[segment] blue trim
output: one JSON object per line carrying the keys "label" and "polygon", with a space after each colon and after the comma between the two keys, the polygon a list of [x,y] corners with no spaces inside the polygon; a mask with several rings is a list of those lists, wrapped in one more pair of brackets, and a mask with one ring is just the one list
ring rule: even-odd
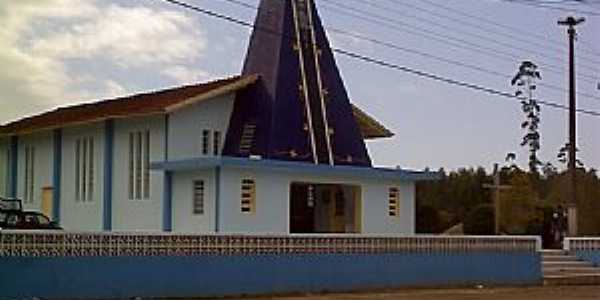
{"label": "blue trim", "polygon": [[211,298],[241,295],[351,291],[355,290],[412,287],[472,286],[479,285],[538,285],[542,283],[541,265],[539,254],[528,252],[507,253],[491,251],[473,252],[460,253],[428,252],[384,254],[303,254],[225,255],[113,257],[12,257],[0,258],[0,265],[11,272],[0,272],[0,280],[3,284],[0,293],[1,299],[125,299],[137,297],[146,298]]}
{"label": "blue trim", "polygon": [[114,153],[114,120],[105,120],[105,130],[104,153],[105,157],[104,162],[104,178],[103,201],[103,231],[112,231],[112,218],[113,184],[113,175]]}
{"label": "blue trim", "polygon": [[219,233],[220,231],[220,206],[221,184],[221,167],[217,166],[215,169],[215,233]]}
{"label": "blue trim", "polygon": [[56,222],[60,222],[60,212],[61,196],[62,156],[62,129],[55,129],[53,133],[54,156],[53,171],[53,200],[52,219]]}
{"label": "blue trim", "polygon": [[425,171],[423,172],[397,169],[348,166],[317,165],[309,163],[264,159],[254,159],[231,157],[224,156],[222,157],[205,157],[181,160],[152,163],[151,167],[154,169],[161,169],[167,171],[188,171],[210,169],[217,167],[233,167],[249,169],[264,169],[272,171],[278,171],[309,174],[320,175],[327,175],[386,180],[420,181],[427,180],[436,180],[440,178],[441,173]]}
{"label": "blue trim", "polygon": [[165,115],[164,126],[164,135],[165,139],[164,144],[164,161],[169,161],[169,134],[170,118],[168,114]]}
{"label": "blue trim", "polygon": [[10,178],[9,193],[9,197],[13,198],[17,198],[17,191],[18,169],[18,136],[11,136],[10,141]]}
{"label": "blue trim", "polygon": [[165,172],[164,177],[163,200],[163,232],[172,232],[172,176],[171,172]]}

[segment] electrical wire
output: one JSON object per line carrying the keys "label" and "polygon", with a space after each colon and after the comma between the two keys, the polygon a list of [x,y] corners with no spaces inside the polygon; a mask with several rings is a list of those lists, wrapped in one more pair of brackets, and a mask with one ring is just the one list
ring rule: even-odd
{"label": "electrical wire", "polygon": [[[442,76],[412,68],[392,63],[386,61],[339,48],[332,47],[331,50],[335,53],[357,60],[387,68],[415,75],[433,80],[474,90],[521,102],[524,98],[520,97],[508,92],[501,91],[491,88],[463,81]],[[281,32],[276,31],[266,28],[257,26],[247,21],[241,20],[234,17],[216,12],[212,10],[206,9],[177,0],[160,0],[183,8],[195,11],[211,17],[217,18],[235,24],[256,30],[259,30],[265,33],[280,36],[286,36]],[[564,110],[570,109],[562,104],[541,100],[535,100],[541,105]],[[577,109],[577,113],[598,117],[600,117],[600,112],[586,109]]]}

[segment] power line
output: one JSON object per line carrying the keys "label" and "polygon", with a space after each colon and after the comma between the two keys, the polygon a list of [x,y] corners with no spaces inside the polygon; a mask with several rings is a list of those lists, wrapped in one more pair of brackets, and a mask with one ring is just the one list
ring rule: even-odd
{"label": "power line", "polygon": [[[375,58],[338,48],[332,47],[332,51],[338,54],[351,58],[383,67],[396,70],[441,82],[483,92],[494,95],[518,101],[524,100],[523,98],[516,96],[509,92],[505,92],[475,84],[445,77],[431,73],[399,65]],[[270,34],[281,36],[286,36],[281,32],[275,31],[270,29],[256,26],[252,23],[210,10],[206,9],[177,0],[161,0],[163,1],[216,18],[230,22],[235,24],[264,32]],[[558,109],[567,110],[568,108],[564,105],[552,102],[541,100],[536,100],[542,105]],[[600,112],[586,109],[577,109],[578,113],[598,117],[600,117]]]}
{"label": "power line", "polygon": [[[498,24],[503,31],[498,30],[498,28],[492,29],[488,26],[484,27],[481,22],[466,21],[481,17],[468,14],[462,11],[427,0],[420,1],[448,12],[459,14],[468,18],[461,18],[452,16],[403,1],[393,0],[386,0],[397,5],[411,8],[442,19],[446,20],[483,32],[501,36],[526,44],[535,46],[546,49],[550,49],[555,52],[565,56],[569,53],[560,47],[554,45],[559,41],[554,42],[545,36],[528,32],[526,38],[521,38],[517,35],[522,34],[522,30],[517,31],[510,26],[503,26],[503,24]],[[597,64],[600,62],[595,60],[596,56],[600,58],[600,54],[597,54],[592,51],[586,51],[580,50],[580,52],[591,52],[588,57],[585,53],[579,55],[582,60],[593,62]],[[484,19],[489,23],[495,24],[495,22]],[[398,9],[394,10],[401,13]],[[504,32],[508,31],[512,33]]]}
{"label": "power line", "polygon": [[[504,47],[521,51],[528,53],[534,53],[540,57],[544,57],[550,60],[554,60],[565,63],[566,51],[544,45],[540,48],[548,49],[549,48],[565,56],[559,56],[549,55],[537,50],[522,47],[509,42],[502,41],[493,36],[480,34],[455,28],[451,28],[446,24],[441,24],[430,19],[406,13],[405,11],[383,5],[376,2],[357,0],[345,0],[351,1],[365,5],[384,11],[389,12],[409,18],[414,19],[432,26],[466,35]],[[532,45],[530,41],[519,38],[511,34],[507,34],[500,32],[496,32],[488,30],[470,22],[442,15],[430,10],[424,9],[418,6],[404,2],[392,1],[400,5],[428,13],[439,17],[443,17],[454,22],[467,26],[472,29],[474,28],[487,33],[491,33],[495,35],[501,35],[517,41]],[[584,57],[581,57],[581,60],[589,61],[593,65],[600,65],[600,60],[595,60]],[[595,67],[582,66],[595,72],[600,71]],[[333,0],[324,0],[329,2]]]}
{"label": "power line", "polygon": [[[460,38],[448,36],[431,30],[426,29],[407,23],[381,15],[355,9],[348,7],[334,7],[327,4],[321,4],[320,6],[332,12],[348,16],[365,21],[370,23],[379,25],[395,31],[404,32],[421,38],[425,38],[468,51],[475,51],[479,54],[492,57],[513,63],[520,60],[512,53],[485,46]],[[584,74],[579,74],[580,80],[596,85],[597,83],[597,77],[592,75]],[[565,70],[544,64],[543,67],[548,70],[552,70],[554,74],[563,74]],[[474,47],[479,50],[473,50]]]}
{"label": "power line", "polygon": [[518,4],[533,7],[545,9],[561,11],[566,12],[582,14],[590,16],[600,16],[599,12],[590,11],[588,10],[574,9],[556,6],[537,2],[533,1],[526,1],[506,0],[502,0],[503,2],[510,3]]}
{"label": "power line", "polygon": [[[439,56],[419,50],[409,48],[393,43],[384,41],[358,33],[332,27],[326,27],[325,29],[329,32],[350,37],[394,50],[412,54],[446,63],[492,75],[508,80],[512,79],[512,77],[500,72],[488,69],[475,65]],[[258,6],[253,5],[237,0],[221,0],[223,1],[232,3],[249,9],[258,10]],[[541,82],[537,85],[556,91],[566,92],[567,89]],[[582,92],[577,92],[577,94],[583,97],[598,100],[600,100],[600,97],[590,94]]]}
{"label": "power line", "polygon": [[[420,0],[420,2],[425,3],[429,5],[443,10],[448,11],[460,16],[467,17],[467,19],[474,19],[481,23],[484,23],[507,31],[514,32],[521,32],[523,28],[520,28],[502,23],[491,20],[488,18],[480,16],[475,14],[467,13],[463,11],[450,6],[444,5],[434,1],[430,0]],[[588,53],[595,56],[600,56],[600,51],[596,49],[594,45],[583,40],[579,41],[579,42],[594,50],[589,50],[584,48],[579,50],[582,52]],[[553,39],[549,38],[548,36],[533,32],[528,32],[528,36],[538,38],[536,39],[557,42],[562,41],[557,38]],[[401,0],[387,0],[398,4],[402,4],[404,2]]]}

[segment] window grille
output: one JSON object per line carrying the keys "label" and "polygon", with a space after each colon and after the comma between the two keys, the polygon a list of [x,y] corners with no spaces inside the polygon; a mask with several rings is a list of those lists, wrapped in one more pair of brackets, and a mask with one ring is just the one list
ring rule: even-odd
{"label": "window grille", "polygon": [[255,181],[252,179],[243,179],[241,189],[241,213],[254,213],[255,211],[256,190]]}
{"label": "window grille", "polygon": [[150,166],[150,141],[151,143],[150,131],[146,130],[147,131],[141,131],[131,132],[129,135],[129,184],[128,191],[129,199],[134,200],[145,200],[150,198],[150,177],[151,177],[149,168]]}
{"label": "window grille", "polygon": [[95,154],[94,139],[91,137],[85,137],[75,140],[75,201],[80,202],[86,202],[93,201],[95,178]]}
{"label": "window grille", "polygon": [[193,213],[196,215],[203,215],[204,213],[204,181],[202,180],[197,180],[193,181]]}
{"label": "window grille", "polygon": [[393,188],[389,188],[389,216],[391,216],[395,217],[399,216],[400,210],[400,206],[399,199],[400,201],[399,194],[399,189],[396,187],[391,187]]}
{"label": "window grille", "polygon": [[213,134],[213,155],[216,156],[220,155],[221,141],[222,138],[221,133],[220,131],[214,131]]}
{"label": "window grille", "polygon": [[207,155],[209,154],[210,140],[210,130],[203,130],[202,133],[202,153],[203,155]]}

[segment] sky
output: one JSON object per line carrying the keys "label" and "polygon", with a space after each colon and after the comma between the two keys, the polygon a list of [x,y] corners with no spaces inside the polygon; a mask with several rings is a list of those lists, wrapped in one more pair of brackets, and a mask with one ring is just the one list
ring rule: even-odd
{"label": "sky", "polygon": [[[251,30],[157,0],[1,0],[0,8],[0,124],[58,107],[221,78],[240,73]],[[535,96],[546,101],[567,104],[567,30],[557,25],[557,20],[571,12],[496,0],[319,0],[317,4],[325,28],[343,30],[391,44],[396,48],[386,47],[330,30],[329,37],[333,46],[403,66],[511,93],[510,79],[516,72],[521,61],[530,60],[538,64],[542,79]],[[337,62],[352,101],[396,133],[393,138],[368,142],[369,152],[376,165],[421,169],[452,169],[481,166],[491,168],[494,163],[503,164],[507,153],[516,152],[520,166],[527,165],[527,149],[520,146],[523,131],[520,126],[524,116],[517,101],[438,82],[337,55]],[[588,19],[578,27],[578,108],[600,111],[600,2],[568,6]],[[542,107],[540,128],[542,140],[540,159],[562,167],[556,158],[557,151],[567,142],[567,111]],[[600,168],[600,117],[579,114],[578,123],[579,157],[587,167]],[[185,0],[190,4],[252,22],[257,11],[225,0]],[[450,60],[493,72],[485,72],[447,62]],[[256,6],[259,0],[238,0]]]}

